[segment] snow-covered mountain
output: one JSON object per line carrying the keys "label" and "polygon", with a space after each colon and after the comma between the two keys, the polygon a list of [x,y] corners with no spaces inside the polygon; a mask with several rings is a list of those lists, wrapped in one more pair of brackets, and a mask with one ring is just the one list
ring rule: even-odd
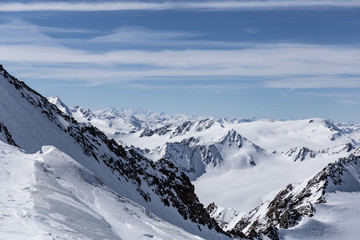
{"label": "snow-covered mountain", "polygon": [[[0,66],[0,174],[3,214],[0,218],[0,237],[6,239],[139,239],[223,239],[236,238],[307,239],[356,239],[360,232],[356,226],[360,221],[358,202],[360,198],[359,167],[359,123],[335,123],[329,120],[315,118],[289,121],[219,119],[153,113],[136,109],[111,109],[94,111],[77,106],[70,108],[57,97],[45,98],[9,74]],[[23,225],[23,229],[15,229],[15,225]]]}
{"label": "snow-covered mountain", "polygon": [[[154,163],[133,150],[127,151],[115,141],[109,138],[101,131],[89,124],[79,122],[62,112],[45,98],[11,75],[0,65],[0,106],[1,140],[19,147],[28,154],[33,154],[40,151],[45,146],[52,146],[73,159],[98,179],[94,184],[101,183],[113,192],[123,198],[127,198],[166,221],[179,227],[192,234],[208,239],[228,238],[222,232],[214,220],[210,218],[194,192],[194,188],[187,176],[173,164],[165,159]],[[40,208],[37,213],[41,219],[42,210]],[[52,172],[51,168],[46,168],[46,172]],[[68,187],[69,182],[63,182]],[[90,229],[91,225],[83,227]],[[61,233],[65,234],[66,230]]]}
{"label": "snow-covered mountain", "polygon": [[[354,155],[352,154],[345,158],[341,158],[337,161],[329,164],[322,170],[310,179],[299,184],[290,184],[283,189],[270,201],[265,202],[241,218],[231,231],[234,233],[242,233],[250,237],[260,236],[264,234],[273,239],[352,239],[356,239],[359,232],[356,227],[360,219],[358,202],[360,198],[360,155]],[[314,235],[310,231],[316,231]]]}
{"label": "snow-covered mountain", "polygon": [[[100,128],[109,136],[114,138],[117,142],[125,144],[130,149],[144,155],[155,162],[160,159],[166,159],[173,162],[189,176],[195,186],[195,190],[201,201],[206,205],[215,202],[218,208],[231,208],[240,215],[246,213],[264,201],[266,196],[272,196],[287,183],[302,181],[319,171],[325,166],[341,157],[345,157],[356,149],[359,145],[358,141],[341,127],[331,121],[323,119],[310,119],[286,121],[221,119],[184,117],[184,121],[178,118],[166,117],[164,121],[160,121],[161,117],[152,117],[159,120],[147,123],[143,117],[144,113],[116,110],[122,114],[106,111],[106,120],[95,114],[89,122]],[[125,117],[129,118],[143,119],[142,127],[125,130],[124,125],[116,124]],[[86,121],[80,117],[76,117],[80,121]],[[158,116],[154,112],[151,116]]]}

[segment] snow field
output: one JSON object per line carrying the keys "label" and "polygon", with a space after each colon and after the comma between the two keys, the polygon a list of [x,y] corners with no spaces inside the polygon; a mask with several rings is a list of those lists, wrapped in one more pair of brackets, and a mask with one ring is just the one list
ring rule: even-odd
{"label": "snow field", "polygon": [[53,147],[43,147],[41,153],[31,154],[25,154],[16,148],[0,142],[0,204],[1,208],[0,223],[0,240],[22,240],[26,239],[40,240],[44,239],[69,240],[110,239],[108,240],[125,239],[203,239],[186,232],[182,229],[170,224],[147,211],[141,206],[111,191],[93,174],[65,154]]}

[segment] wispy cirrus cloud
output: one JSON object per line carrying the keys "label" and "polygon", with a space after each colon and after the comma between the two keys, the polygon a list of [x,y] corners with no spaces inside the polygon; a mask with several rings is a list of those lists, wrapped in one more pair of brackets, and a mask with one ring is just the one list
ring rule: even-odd
{"label": "wispy cirrus cloud", "polygon": [[246,32],[252,34],[258,33],[259,31],[259,30],[252,28],[247,28],[243,30]]}
{"label": "wispy cirrus cloud", "polygon": [[339,103],[345,105],[355,105],[360,103],[360,97],[356,88],[354,89],[333,89],[332,91],[324,92],[316,92],[312,91],[300,92],[296,93],[296,95],[307,96],[305,97],[316,98],[323,98],[331,100]]}
{"label": "wispy cirrus cloud", "polygon": [[[302,44],[256,44],[249,48],[238,50],[166,50],[154,51],[128,50],[112,51],[97,53],[58,46],[24,45],[26,44],[8,45],[3,44],[0,49],[3,54],[2,60],[47,63],[96,63],[116,65],[118,64],[137,65],[144,65],[156,67],[188,69],[194,70],[199,69],[200,73],[203,69],[213,74],[217,72],[222,74],[250,76],[287,75],[332,75],[351,74],[356,75],[360,74],[360,69],[358,68],[360,61],[360,49],[355,47],[329,46],[322,46]],[[298,83],[294,85],[300,87],[299,83],[303,79],[292,79]],[[280,81],[278,86],[281,86]]]}
{"label": "wispy cirrus cloud", "polygon": [[47,33],[94,33],[97,31],[86,29],[70,28],[50,27],[38,26],[27,22],[21,19],[17,18],[2,18],[6,21],[0,25],[0,29],[1,33],[3,33],[0,37],[0,43],[9,43],[14,44],[18,43],[39,44],[52,45],[56,42],[55,39],[48,36]]}
{"label": "wispy cirrus cloud", "polygon": [[[200,39],[198,38],[204,37],[205,33],[199,33],[180,31],[158,30],[135,26],[122,26],[122,27],[92,38],[86,42],[90,44],[111,44],[129,48],[143,46],[161,48],[194,48],[198,49],[215,48],[229,49],[246,47],[253,44],[245,42],[237,42],[206,40]],[[259,31],[256,29],[247,29],[243,31],[254,33]],[[85,42],[81,40],[83,44]]]}
{"label": "wispy cirrus cloud", "polygon": [[[203,36],[199,33],[181,31],[157,30],[136,26],[122,26],[112,31],[102,32],[93,29],[79,28],[71,28],[47,27],[35,25],[18,18],[3,18],[4,23],[0,24],[0,30],[3,33],[0,37],[0,43],[26,43],[34,45],[53,45],[57,43],[60,45],[72,44],[89,45],[94,46],[108,44],[120,45],[127,48],[143,46],[164,47],[202,48],[240,48],[248,46],[250,43],[203,40],[194,39]],[[90,34],[94,37],[82,38],[64,38],[58,39],[49,37],[48,33],[63,33]]]}
{"label": "wispy cirrus cloud", "polygon": [[[239,50],[171,50],[155,51],[125,50],[97,53],[58,46],[50,46],[28,45],[21,44],[11,45],[1,44],[0,49],[0,61],[5,62],[25,63],[35,65],[52,65],[57,66],[69,64],[78,67],[66,69],[63,73],[53,74],[52,70],[42,72],[42,77],[46,78],[81,79],[93,82],[97,80],[99,85],[106,79],[114,82],[124,80],[166,77],[170,80],[177,77],[192,76],[211,77],[215,76],[242,77],[261,77],[265,79],[263,87],[280,88],[331,88],[342,87],[349,88],[360,87],[359,77],[360,73],[360,49],[355,47],[325,46],[294,44],[257,44],[250,48]],[[347,74],[352,74],[354,77],[342,77]],[[91,65],[91,69],[81,69]],[[282,80],[272,80],[277,78]]]}
{"label": "wispy cirrus cloud", "polygon": [[360,88],[360,75],[350,76],[338,75],[331,75],[309,76],[304,76],[288,77],[284,79],[274,80],[269,81],[265,83],[265,87],[276,88],[302,89],[328,88]]}
{"label": "wispy cirrus cloud", "polygon": [[92,38],[91,41],[96,42],[132,42],[157,41],[172,40],[187,39],[201,35],[194,33],[190,32],[170,31],[158,31],[142,27],[124,26],[109,34]]}
{"label": "wispy cirrus cloud", "polygon": [[[246,86],[253,86],[269,88],[287,88],[291,89],[308,88],[360,88],[360,47],[356,45],[329,45],[277,43],[263,44],[235,43],[242,47],[230,49],[195,49],[191,48],[176,50],[165,49],[152,51],[139,49],[127,50],[112,49],[105,51],[98,51],[84,50],[62,44],[61,40],[50,37],[44,33],[53,29],[34,25],[20,20],[13,20],[0,25],[0,31],[4,33],[0,38],[0,61],[4,64],[17,66],[17,72],[21,72],[23,77],[35,79],[55,79],[76,82],[85,82],[92,85],[97,85],[111,82],[116,84],[138,80],[161,80],[174,81],[180,78],[191,77],[205,81],[210,78],[219,80],[212,87],[222,88],[222,79],[231,79],[236,86],[243,86],[244,81],[249,81]],[[83,44],[89,43],[102,45],[109,42],[132,42],[145,38],[152,42],[160,42],[165,39],[168,43],[184,38],[189,38],[196,36],[190,32],[162,31],[156,31],[148,29],[127,27],[119,29],[110,34],[88,39],[80,39]],[[200,45],[207,45],[201,40],[193,40]],[[202,84],[190,84],[196,89]],[[210,85],[203,85],[204,90]]]}
{"label": "wispy cirrus cloud", "polygon": [[0,11],[5,12],[43,11],[122,11],[145,10],[151,11],[168,10],[260,10],[280,9],[309,8],[340,7],[344,8],[360,7],[359,1],[355,0],[345,0],[341,1],[331,0],[276,0],[258,1],[253,1],[174,1],[165,1],[161,2],[157,1],[152,2],[146,1],[121,1],[77,2],[44,2],[40,1],[30,2],[6,2],[1,4]]}

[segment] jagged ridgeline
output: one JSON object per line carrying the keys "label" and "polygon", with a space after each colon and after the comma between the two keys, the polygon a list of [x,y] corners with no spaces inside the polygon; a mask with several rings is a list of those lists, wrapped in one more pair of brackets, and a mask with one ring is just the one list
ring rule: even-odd
{"label": "jagged ridgeline", "polygon": [[208,214],[194,192],[194,187],[187,176],[172,163],[164,159],[154,162],[132,150],[127,151],[113,139],[109,139],[104,133],[89,124],[79,123],[71,117],[64,114],[59,109],[38,93],[11,75],[0,64],[0,139],[31,153],[37,152],[45,145],[53,145],[77,161],[98,176],[102,182],[118,194],[128,198],[140,204],[163,219],[188,231],[208,239],[228,238],[215,221]]}
{"label": "jagged ridgeline", "polygon": [[278,193],[274,199],[264,203],[252,211],[241,218],[241,219],[230,232],[237,235],[244,234],[250,238],[260,238],[264,235],[271,239],[276,240],[280,239],[279,230],[294,227],[299,224],[304,217],[313,217],[316,213],[317,204],[322,204],[327,202],[327,194],[339,192],[360,192],[360,184],[359,180],[360,174],[360,158],[359,153],[354,153],[345,158],[341,158],[335,162],[329,164],[322,170],[309,180],[297,185],[293,184],[288,185]]}

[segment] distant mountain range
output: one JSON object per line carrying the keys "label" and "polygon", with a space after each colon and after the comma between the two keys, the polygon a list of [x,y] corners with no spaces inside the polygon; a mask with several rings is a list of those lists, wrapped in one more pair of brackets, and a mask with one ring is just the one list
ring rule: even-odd
{"label": "distant mountain range", "polygon": [[[360,223],[359,191],[360,187],[360,123],[339,123],[319,118],[283,121],[244,119],[206,118],[182,115],[171,115],[133,109],[111,109],[94,111],[77,106],[69,107],[57,97],[45,98],[11,75],[0,64],[0,155],[2,167],[0,177],[4,212],[0,220],[0,237],[7,239],[24,238],[28,232],[28,239],[86,239],[229,239],[355,239],[360,233],[356,225]],[[14,229],[13,224],[24,224],[24,229]]]}

